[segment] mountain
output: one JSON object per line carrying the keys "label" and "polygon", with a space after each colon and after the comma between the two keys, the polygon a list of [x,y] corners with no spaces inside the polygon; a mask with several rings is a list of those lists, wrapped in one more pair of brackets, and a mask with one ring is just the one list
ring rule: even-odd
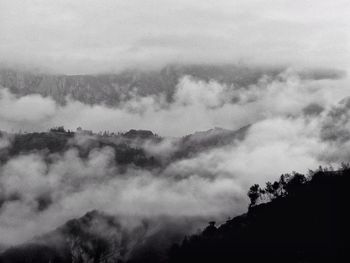
{"label": "mountain", "polygon": [[[111,74],[89,75],[60,75],[39,73],[10,69],[0,69],[0,86],[7,88],[13,93],[22,96],[30,94],[39,94],[45,97],[51,97],[60,104],[64,104],[67,97],[88,104],[105,104],[110,106],[114,106],[136,94],[140,96],[156,95],[160,93],[164,93],[170,102],[179,79],[186,75],[206,81],[213,80],[226,84],[231,87],[239,88],[254,84],[264,75],[276,76],[284,70],[284,68],[274,68],[252,67],[233,65],[170,65],[161,69],[149,71],[135,70],[126,70],[119,73]],[[300,76],[304,78],[322,79],[323,78],[336,78],[340,77],[342,73],[334,70],[313,70],[300,72]]]}
{"label": "mountain", "polygon": [[202,131],[182,137],[179,143],[180,146],[177,151],[174,155],[179,158],[187,158],[197,154],[203,152],[216,148],[224,147],[230,145],[230,146],[236,141],[240,141],[244,140],[246,134],[250,127],[250,124],[234,131],[217,127],[206,131]]}
{"label": "mountain", "polygon": [[144,219],[139,222],[133,224],[125,225],[125,220],[119,218],[102,212],[94,210],[77,219],[70,220],[53,231],[41,236],[35,238],[27,243],[9,248],[0,255],[0,263],[15,263],[19,262],[34,263],[45,263],[49,262],[56,263],[67,263],[94,262],[98,263],[121,262],[152,262],[165,260],[167,256],[167,252],[173,243],[181,240],[186,231],[186,226],[191,219],[175,219],[164,217],[153,219]]}
{"label": "mountain", "polygon": [[78,219],[72,219],[65,224],[54,231],[43,236],[37,238],[23,245],[9,249],[2,254],[0,258],[0,262],[23,262],[24,258],[26,262],[36,262],[34,263],[45,262],[117,262],[123,259],[128,251],[128,248],[131,244],[128,238],[132,238],[132,242],[136,243],[139,238],[142,237],[142,229],[129,233],[123,228],[115,217],[96,211],[92,211]]}
{"label": "mountain", "polygon": [[[350,166],[345,166],[337,171],[321,168],[315,172],[311,171],[308,177],[298,173],[282,175],[279,181],[273,183],[267,182],[265,189],[256,184],[251,187],[248,194],[251,200],[248,212],[236,217],[217,227],[215,222],[209,222],[209,226],[200,233],[183,238],[182,243],[178,243],[185,234],[185,226],[194,219],[182,220],[166,218],[159,218],[151,220],[144,220],[132,227],[123,227],[120,218],[97,211],[92,211],[77,219],[73,219],[53,231],[24,244],[7,249],[0,256],[0,263],[15,263],[19,262],[36,263],[47,262],[64,263],[87,262],[127,262],[131,263],[158,262],[285,262],[343,262],[350,248],[348,240],[350,215],[348,209],[349,198],[348,189],[350,181]],[[169,250],[171,243],[175,244]]]}
{"label": "mountain", "polygon": [[[249,126],[246,126],[236,131],[219,128],[212,129],[207,131],[198,132],[179,138],[172,139],[175,150],[167,155],[167,162],[164,163],[157,155],[153,155],[147,151],[147,145],[151,144],[156,147],[168,139],[160,137],[151,131],[143,130],[130,130],[124,133],[110,133],[106,131],[97,134],[78,128],[76,132],[71,131],[67,131],[62,127],[56,127],[47,132],[41,132],[14,134],[7,134],[6,136],[10,142],[8,146],[0,149],[0,163],[4,163],[11,157],[23,154],[37,152],[45,152],[48,154],[59,153],[63,153],[70,149],[74,149],[78,151],[80,157],[87,158],[92,151],[106,147],[110,147],[113,151],[115,155],[115,160],[118,165],[127,165],[131,164],[145,168],[152,168],[161,166],[178,159],[187,158],[192,157],[203,152],[216,148],[232,145],[235,141],[239,141],[244,139]],[[0,138],[6,134],[0,132]]]}
{"label": "mountain", "polygon": [[143,138],[136,137],[129,139],[129,133],[123,134],[94,134],[89,131],[74,132],[62,130],[62,131],[53,129],[48,132],[15,134],[7,135],[10,141],[9,146],[3,149],[0,149],[0,162],[6,162],[10,157],[36,152],[45,152],[47,155],[57,153],[62,154],[71,149],[77,150],[81,158],[87,158],[92,151],[106,147],[112,148],[115,155],[115,162],[120,165],[126,165],[133,164],[144,168],[157,166],[155,158],[151,156],[149,156],[141,146],[143,144],[138,139],[146,140],[156,139],[157,137],[152,133],[151,137]]}
{"label": "mountain", "polygon": [[297,173],[290,175],[282,175],[280,180],[273,183],[267,183],[265,189],[257,185],[252,186],[249,193],[252,202],[247,213],[229,220],[218,227],[212,221],[202,233],[188,237],[179,245],[174,245],[171,253],[170,262],[294,262],[344,262],[350,248],[348,240],[350,231],[349,222],[350,216],[348,204],[350,200],[348,190],[350,179],[350,170],[348,166],[344,169],[336,171],[324,169],[314,172],[309,178]]}
{"label": "mountain", "polygon": [[[213,221],[202,231],[195,235],[184,237],[194,232],[197,227],[211,219],[205,218],[190,218],[176,215],[139,218],[108,214],[102,211],[91,211],[78,218],[70,220],[51,232],[37,237],[20,245],[9,248],[0,246],[0,263],[33,262],[127,262],[131,263],[158,262],[255,262],[259,261],[278,262],[341,262],[340,257],[345,255],[349,248],[347,240],[349,231],[349,201],[350,169],[347,164],[338,170],[320,168],[316,171],[310,171],[308,176],[296,173],[282,175],[277,182],[267,182],[265,186],[253,185],[247,194],[251,201],[247,213],[236,217],[219,226]],[[163,138],[148,130],[131,130],[124,133],[111,133],[106,131],[98,134],[78,128],[76,132],[68,131],[61,127],[56,127],[47,132],[12,134],[0,132],[0,138],[3,143],[0,149],[0,161],[4,164],[15,157],[33,153],[41,154],[42,161],[48,165],[68,151],[73,149],[84,162],[97,151],[107,148],[113,152],[114,161],[108,164],[115,170],[107,176],[125,176],[118,168],[142,168],[157,176],[172,163],[187,158],[193,158],[213,149],[225,147],[234,147],[236,142],[244,139],[250,127],[246,126],[236,131],[219,128],[198,132],[179,138]],[[36,213],[42,213],[52,208],[51,203],[55,197],[46,192],[30,201],[37,207]],[[0,210],[6,208],[7,202],[15,202],[23,198],[20,191],[3,195],[0,191]],[[173,151],[154,154],[147,148],[161,148],[170,141]],[[164,154],[169,158],[164,161]],[[78,186],[83,182],[79,181]]]}

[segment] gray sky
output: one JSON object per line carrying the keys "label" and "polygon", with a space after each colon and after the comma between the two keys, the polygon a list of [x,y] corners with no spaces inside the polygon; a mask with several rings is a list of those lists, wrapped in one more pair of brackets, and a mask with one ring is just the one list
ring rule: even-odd
{"label": "gray sky", "polygon": [[[109,149],[93,151],[86,162],[73,149],[57,157],[53,163],[48,164],[46,154],[38,152],[14,157],[0,168],[0,186],[9,194],[19,192],[22,199],[9,202],[2,207],[0,219],[0,243],[22,241],[50,230],[92,209],[98,209],[115,214],[156,215],[215,216],[238,213],[247,206],[246,193],[250,185],[276,179],[280,174],[294,170],[304,172],[319,165],[338,164],[349,159],[350,103],[342,98],[350,97],[349,78],[337,79],[303,79],[292,67],[273,78],[264,78],[245,89],[233,89],[222,83],[182,76],[174,89],[174,100],[164,107],[164,94],[142,97],[134,96],[113,108],[102,105],[89,105],[69,99],[66,105],[58,105],[53,99],[35,94],[18,97],[0,86],[0,128],[7,130],[43,131],[58,124],[73,129],[80,126],[97,131],[125,131],[129,129],[149,129],[163,136],[180,136],[217,126],[235,130],[251,123],[245,139],[232,145],[207,151],[192,157],[174,162],[157,174],[129,167],[127,176],[119,176],[117,167],[110,167],[115,156]],[[94,0],[0,0],[0,65],[25,66],[31,69],[39,68],[67,74],[104,72],[134,67],[145,69],[171,63],[237,63],[288,64],[292,66],[350,69],[349,57],[350,7],[349,0],[205,0]],[[146,144],[145,149],[162,156],[176,147],[169,138],[162,146]],[[36,200],[41,194],[52,193],[53,204],[46,210],[38,213]],[[11,138],[3,137],[0,141],[0,150],[11,146]],[[209,174],[215,180],[207,180]]]}
{"label": "gray sky", "polygon": [[43,68],[69,74],[99,72],[135,67],[147,68],[160,66],[169,63],[214,63],[235,62],[273,64],[289,64],[301,66],[349,68],[350,3],[346,0],[203,0],[41,0],[0,0],[0,61],[6,65],[18,65]]}

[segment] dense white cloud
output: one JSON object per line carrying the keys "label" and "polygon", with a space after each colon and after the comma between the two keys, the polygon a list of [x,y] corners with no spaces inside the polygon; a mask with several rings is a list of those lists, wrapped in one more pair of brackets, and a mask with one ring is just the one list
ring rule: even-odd
{"label": "dense white cloud", "polygon": [[[246,191],[250,185],[276,179],[281,174],[295,170],[305,172],[320,165],[336,165],[343,161],[348,161],[349,153],[346,149],[350,139],[343,133],[349,122],[349,100],[338,103],[341,99],[350,95],[347,87],[348,79],[318,80],[302,79],[291,69],[274,78],[264,77],[256,84],[243,88],[237,89],[212,81],[207,82],[189,77],[182,78],[177,86],[173,102],[165,102],[163,95],[147,97],[134,97],[121,103],[118,108],[111,108],[101,105],[90,106],[71,100],[65,105],[56,105],[51,99],[33,95],[17,98],[6,90],[2,90],[0,104],[10,108],[9,114],[16,113],[13,118],[0,113],[0,127],[14,127],[28,129],[41,129],[61,124],[71,128],[79,126],[94,129],[124,130],[130,128],[148,128],[163,135],[178,136],[201,129],[208,129],[214,126],[223,126],[229,128],[239,128],[247,124],[251,125],[244,139],[220,148],[212,149],[191,157],[171,162],[163,169],[153,171],[129,168],[125,174],[120,174],[118,167],[114,165],[114,152],[108,148],[91,152],[86,160],[81,159],[76,151],[70,150],[54,157],[52,162],[46,162],[44,154],[38,153],[15,157],[0,167],[0,194],[13,201],[3,203],[1,208],[0,227],[0,237],[7,237],[0,242],[17,242],[30,238],[35,234],[44,233],[72,218],[80,216],[89,210],[97,209],[121,216],[146,217],[166,215],[226,219],[227,216],[243,212],[247,204]],[[175,139],[168,139],[159,144],[148,142],[141,146],[149,153],[166,159],[177,147]],[[45,210],[39,211],[38,202],[41,197],[53,203]],[[74,140],[81,145],[87,143],[86,138],[77,136]],[[4,150],[11,142],[3,137],[0,145]]]}
{"label": "dense white cloud", "polygon": [[93,72],[123,69],[129,67],[155,67],[173,62],[184,63],[212,63],[239,62],[270,64],[291,64],[305,66],[329,66],[349,68],[349,41],[350,23],[348,14],[350,10],[347,0],[275,1],[248,0],[209,0],[205,1],[191,0],[132,0],[128,1],[114,0],[63,0],[59,1],[47,0],[24,1],[14,0],[0,0],[0,59],[5,63],[32,66],[66,73]]}
{"label": "dense white cloud", "polygon": [[[170,175],[166,176],[152,174],[148,171],[131,169],[125,174],[119,174],[117,168],[113,164],[113,153],[107,148],[90,153],[88,160],[83,160],[72,150],[57,158],[55,162],[51,164],[46,163],[43,156],[39,154],[26,155],[14,158],[0,169],[0,186],[2,196],[6,198],[17,197],[19,198],[4,203],[1,208],[0,227],[0,243],[14,243],[23,241],[51,230],[69,219],[80,216],[87,211],[98,209],[121,217],[125,216],[137,218],[149,218],[166,215],[176,217],[219,217],[224,214],[228,215],[233,211],[242,211],[245,198],[239,183],[228,178],[218,178],[211,180],[200,175],[195,175],[179,180]],[[51,203],[48,209],[40,212],[38,208],[38,199],[46,196]]]}
{"label": "dense white cloud", "polygon": [[[0,191],[4,198],[16,198],[4,203],[1,209],[0,227],[1,243],[13,243],[20,242],[51,230],[68,220],[82,215],[87,211],[98,209],[121,217],[144,218],[152,218],[165,215],[173,217],[201,217],[222,220],[246,210],[247,202],[246,191],[252,183],[264,183],[268,180],[276,180],[280,174],[294,170],[304,172],[319,165],[338,164],[344,156],[334,156],[334,153],[344,152],[344,149],[321,140],[318,136],[320,122],[318,118],[312,121],[301,118],[291,118],[279,117],[260,121],[253,125],[243,141],[205,152],[193,157],[172,162],[163,171],[150,171],[132,168],[122,175],[114,164],[113,150],[107,148],[91,152],[86,160],[81,159],[75,150],[69,150],[62,155],[54,158],[54,162],[45,162],[46,156],[38,153],[20,156],[12,159],[0,168]],[[44,211],[38,211],[38,199],[43,197],[50,201],[50,206]],[[160,153],[165,155],[170,153],[160,145]],[[332,162],[325,161],[325,156],[332,157]],[[153,146],[153,154],[158,149]],[[150,148],[150,142],[144,146]]]}
{"label": "dense white cloud", "polygon": [[54,113],[56,109],[56,105],[54,101],[50,99],[44,99],[39,95],[30,95],[18,98],[12,94],[3,89],[0,89],[0,119],[6,121],[10,122],[29,123],[38,123],[49,119]]}
{"label": "dense white cloud", "polygon": [[45,130],[57,125],[63,125],[67,128],[74,129],[79,126],[96,131],[106,130],[115,131],[124,131],[130,129],[148,129],[164,136],[182,136],[200,130],[207,130],[217,126],[233,129],[237,129],[263,119],[280,116],[297,116],[303,113],[303,109],[311,105],[320,105],[324,108],[330,107],[334,104],[350,94],[347,88],[348,79],[305,80],[299,78],[297,73],[292,70],[287,70],[275,78],[263,77],[257,84],[238,89],[212,80],[208,82],[185,76],[180,79],[174,94],[174,102],[167,102],[162,94],[143,97],[135,96],[123,102],[117,107],[113,108],[102,105],[89,105],[76,101],[69,100],[66,105],[56,105],[52,99],[34,95],[17,98],[5,89],[1,90],[0,105],[0,123],[4,130]]}

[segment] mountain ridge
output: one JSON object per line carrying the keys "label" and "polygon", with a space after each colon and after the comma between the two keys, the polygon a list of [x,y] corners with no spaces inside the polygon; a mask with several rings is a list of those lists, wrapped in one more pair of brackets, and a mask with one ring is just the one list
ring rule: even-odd
{"label": "mountain ridge", "polygon": [[[91,105],[100,104],[105,104],[109,106],[117,106],[120,102],[130,98],[136,94],[139,96],[150,96],[162,93],[166,96],[167,100],[171,102],[177,84],[180,78],[185,76],[189,76],[206,81],[213,80],[231,87],[234,86],[237,88],[246,87],[257,82],[262,76],[267,75],[274,77],[285,70],[284,68],[270,68],[252,67],[232,65],[169,65],[158,70],[140,71],[142,70],[126,70],[119,73],[111,74],[79,75],[59,75],[43,73],[36,73],[11,69],[0,69],[0,87],[8,88],[10,91],[18,96],[23,96],[33,94],[38,94],[44,97],[50,97],[60,104],[65,104],[68,97],[74,100]],[[300,71],[301,78],[323,79],[326,78],[340,78],[344,73],[338,70],[315,70]]]}

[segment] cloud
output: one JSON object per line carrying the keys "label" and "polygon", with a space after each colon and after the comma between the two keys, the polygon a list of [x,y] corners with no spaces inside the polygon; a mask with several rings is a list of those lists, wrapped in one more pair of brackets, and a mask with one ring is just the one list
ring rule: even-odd
{"label": "cloud", "polygon": [[[165,139],[160,143],[148,142],[136,146],[145,148],[147,153],[164,158],[163,168],[150,170],[131,167],[121,170],[114,162],[114,150],[108,147],[90,152],[87,158],[81,158],[75,149],[68,149],[65,153],[49,155],[40,152],[20,155],[12,158],[0,166],[1,213],[0,222],[0,232],[1,242],[14,243],[23,241],[51,230],[69,219],[80,216],[90,210],[96,209],[120,216],[131,217],[135,219],[163,216],[178,217],[197,217],[222,220],[244,211],[248,203],[246,192],[251,184],[277,179],[280,174],[293,171],[305,172],[320,165],[336,165],[348,158],[348,138],[339,143],[324,135],[329,126],[337,134],[348,126],[348,100],[336,103],[349,95],[346,79],[302,79],[295,70],[290,69],[273,78],[266,75],[254,85],[238,88],[221,84],[214,80],[206,81],[186,76],[181,78],[176,88],[173,101],[167,102],[162,94],[144,97],[134,96],[114,108],[101,105],[93,106],[70,100],[66,105],[57,105],[49,98],[33,95],[17,98],[4,88],[1,92],[0,107],[12,107],[10,113],[15,115],[10,118],[4,114],[0,115],[1,127],[29,129],[41,129],[64,124],[68,129],[80,126],[89,129],[125,130],[129,128],[147,128],[168,136],[180,136],[197,130],[221,126],[234,129],[250,124],[245,137],[241,140],[218,148],[210,149],[183,159],[174,160],[170,158],[178,146],[176,138]],[[79,135],[73,140],[80,145],[88,144],[87,138]],[[316,110],[317,114],[310,114],[315,112],[313,106],[308,111],[304,109],[316,104],[322,106],[322,111]],[[41,112],[44,107],[49,110]]]}
{"label": "cloud", "polygon": [[184,1],[165,0],[161,1],[147,0],[116,1],[112,0],[95,1],[91,0],[55,1],[38,0],[32,1],[0,0],[0,58],[4,64],[18,65],[71,74],[104,72],[136,67],[146,68],[157,67],[170,63],[232,63],[241,62],[273,65],[282,64],[308,66],[320,66],[329,65],[349,69],[349,33],[348,4],[346,0],[298,1],[272,1],[246,0],[232,1],[228,0],[208,1],[188,0]]}
{"label": "cloud", "polygon": [[57,105],[52,99],[42,97],[38,95],[30,95],[18,98],[5,89],[1,89],[0,106],[0,123],[4,129],[11,130],[23,129],[29,131],[35,130],[39,131],[48,129],[54,126],[61,125],[74,130],[80,126],[90,130],[98,131],[102,130],[123,131],[130,129],[146,129],[151,130],[163,136],[182,136],[200,130],[207,130],[218,126],[234,130],[263,119],[280,116],[298,116],[305,113],[305,108],[313,104],[321,105],[325,109],[332,106],[336,102],[350,95],[347,88],[348,78],[334,79],[306,79],[300,78],[298,73],[291,68],[273,78],[266,76],[262,77],[256,84],[238,88],[220,83],[214,80],[205,81],[188,76],[181,76],[175,89],[173,101],[167,102],[163,93],[147,96],[134,95],[120,103],[118,107],[110,107],[103,105],[89,105],[69,99],[66,105]]}
{"label": "cloud", "polygon": [[[0,182],[2,197],[4,201],[1,207],[0,230],[2,243],[14,243],[21,242],[51,230],[63,223],[69,219],[80,216],[86,212],[95,209],[102,210],[120,217],[149,218],[155,218],[161,216],[186,217],[216,217],[226,213],[234,202],[233,196],[241,201],[243,195],[239,186],[233,181],[229,179],[210,179],[197,175],[180,180],[171,176],[167,177],[144,170],[130,168],[126,173],[120,174],[113,161],[113,153],[107,147],[99,151],[92,151],[87,160],[80,159],[74,150],[69,150],[61,156],[55,156],[52,162],[46,162],[44,155],[38,154],[23,155],[12,159],[0,168]],[[49,206],[43,209],[39,207],[43,196],[50,200]]]}
{"label": "cloud", "polygon": [[39,95],[29,95],[22,97],[17,98],[16,96],[12,94],[6,89],[0,89],[0,121],[3,128],[16,127],[16,123],[24,127],[27,125],[39,124],[39,123],[47,121],[52,117],[56,110],[56,104],[53,100],[49,99],[45,99]]}
{"label": "cloud", "polygon": [[[229,63],[244,64],[287,65],[291,67],[275,77],[263,76],[257,83],[241,87],[226,85],[215,79],[207,81],[189,76],[180,76],[172,101],[167,101],[165,93],[142,97],[132,93],[114,108],[104,105],[88,105],[70,98],[65,105],[60,105],[50,98],[32,94],[18,97],[5,88],[0,88],[0,128],[9,131],[43,131],[60,124],[72,130],[80,126],[90,130],[124,131],[130,129],[148,129],[166,137],[177,137],[218,126],[234,130],[250,124],[243,140],[179,160],[170,159],[178,146],[176,138],[167,138],[160,143],[150,142],[140,145],[148,154],[165,159],[162,169],[147,170],[129,166],[122,171],[114,161],[114,150],[108,147],[92,151],[83,160],[74,149],[48,156],[42,152],[22,154],[0,163],[0,243],[12,244],[22,242],[53,229],[70,219],[83,215],[89,210],[98,209],[118,216],[137,220],[162,216],[179,217],[197,217],[222,220],[245,210],[248,202],[246,192],[250,185],[276,179],[280,174],[294,170],[304,172],[319,165],[335,165],[349,158],[349,100],[340,101],[350,95],[348,78],[320,78],[316,76],[302,77],[298,68],[320,68],[331,67],[349,70],[349,6],[346,0],[303,1],[215,0],[204,1],[186,0],[139,0],[119,1],[65,0],[61,1],[41,0],[30,1],[0,0],[0,54],[1,66],[14,66],[66,74],[115,72],[129,68],[152,69],[171,63],[188,64],[222,64]],[[3,135],[0,139],[0,152],[11,146],[11,139]],[[87,138],[78,136],[73,139],[81,145],[89,144]]]}
{"label": "cloud", "polygon": [[2,135],[0,130],[0,150],[5,149],[10,145],[10,142],[9,137],[8,139],[6,135]]}
{"label": "cloud", "polygon": [[[248,201],[246,195],[247,190],[251,184],[275,180],[280,174],[294,170],[306,172],[308,168],[318,167],[319,164],[330,164],[319,159],[319,155],[335,150],[317,137],[318,122],[307,123],[303,118],[274,118],[257,122],[250,128],[246,137],[243,141],[207,151],[189,158],[170,162],[165,169],[144,170],[131,167],[122,173],[114,162],[114,151],[109,147],[91,151],[87,159],[81,159],[76,151],[71,149],[60,155],[47,156],[43,153],[21,155],[13,158],[0,167],[0,184],[3,202],[0,212],[0,236],[7,239],[0,239],[4,244],[21,242],[54,229],[69,219],[83,215],[87,211],[97,209],[115,215],[136,220],[166,216],[177,218],[202,218],[223,220],[230,216],[241,213],[246,209]],[[49,202],[41,208],[43,200]],[[159,152],[163,151],[162,145]],[[153,147],[153,152],[158,151]],[[165,150],[166,154],[172,153]]]}

